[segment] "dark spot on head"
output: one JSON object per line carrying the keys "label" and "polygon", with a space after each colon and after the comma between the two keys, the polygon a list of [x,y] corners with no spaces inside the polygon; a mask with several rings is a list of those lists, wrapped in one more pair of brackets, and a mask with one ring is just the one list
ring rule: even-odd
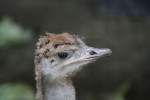
{"label": "dark spot on head", "polygon": [[39,56],[41,54],[37,53],[36,56]]}
{"label": "dark spot on head", "polygon": [[41,44],[40,43],[39,48],[42,48],[44,46]]}
{"label": "dark spot on head", "polygon": [[48,58],[48,55],[47,54],[43,54],[45,58]]}
{"label": "dark spot on head", "polygon": [[46,49],[44,53],[43,52],[44,57],[48,58],[47,52],[48,54],[49,50],[50,49]]}
{"label": "dark spot on head", "polygon": [[38,59],[38,63],[42,62],[41,61],[41,59]]}
{"label": "dark spot on head", "polygon": [[45,43],[46,46],[50,41],[51,40],[47,40]]}
{"label": "dark spot on head", "polygon": [[46,48],[45,53],[48,53],[49,51],[49,49],[47,49]]}
{"label": "dark spot on head", "polygon": [[41,58],[39,57],[35,57],[35,63],[40,63],[41,62]]}
{"label": "dark spot on head", "polygon": [[54,59],[52,59],[51,62],[52,64],[54,61]]}

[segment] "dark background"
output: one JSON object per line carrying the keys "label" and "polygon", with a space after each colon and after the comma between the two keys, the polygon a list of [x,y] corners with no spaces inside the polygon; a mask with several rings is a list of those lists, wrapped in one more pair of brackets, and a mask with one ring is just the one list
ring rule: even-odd
{"label": "dark background", "polygon": [[[34,70],[34,53],[35,43],[39,35],[47,31],[48,32],[56,33],[67,32],[78,34],[85,37],[85,42],[90,45],[96,47],[105,47],[112,49],[113,52],[111,56],[101,59],[95,63],[91,64],[85,69],[80,72],[74,79],[74,83],[76,87],[78,100],[150,100],[150,42],[150,1],[148,0],[0,0],[0,17],[1,21],[4,16],[10,17],[14,22],[25,28],[33,30],[32,39],[18,46],[14,45],[0,48],[0,83],[2,84],[6,83],[21,82],[27,84],[35,89]],[[117,93],[124,97],[122,99],[114,99]]]}

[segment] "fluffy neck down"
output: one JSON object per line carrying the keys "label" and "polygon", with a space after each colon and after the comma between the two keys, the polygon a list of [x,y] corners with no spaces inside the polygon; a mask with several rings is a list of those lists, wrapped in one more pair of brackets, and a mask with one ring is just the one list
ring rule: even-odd
{"label": "fluffy neck down", "polygon": [[43,94],[44,92],[43,97],[43,99],[46,100],[75,100],[75,90],[73,86],[72,87],[72,82],[67,80],[57,81],[52,83],[45,80],[43,81],[44,83],[43,89],[44,87],[43,91],[44,89]]}

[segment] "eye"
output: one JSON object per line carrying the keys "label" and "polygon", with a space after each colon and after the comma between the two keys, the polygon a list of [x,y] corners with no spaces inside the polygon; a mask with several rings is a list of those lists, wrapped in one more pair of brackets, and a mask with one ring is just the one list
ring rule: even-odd
{"label": "eye", "polygon": [[63,59],[67,58],[69,54],[66,52],[59,52],[58,55],[59,58]]}

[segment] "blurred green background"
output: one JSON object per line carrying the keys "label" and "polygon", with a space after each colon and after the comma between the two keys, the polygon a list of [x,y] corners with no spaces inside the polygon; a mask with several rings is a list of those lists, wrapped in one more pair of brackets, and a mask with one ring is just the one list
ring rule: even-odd
{"label": "blurred green background", "polygon": [[100,47],[108,48],[112,49],[113,53],[110,57],[105,57],[101,59],[95,63],[88,65],[89,67],[83,70],[73,79],[77,92],[77,99],[80,100],[150,100],[150,65],[149,61],[150,57],[150,6],[150,1],[146,0],[140,1],[142,0],[0,0],[0,100],[34,100],[35,89],[34,70],[34,52],[35,44],[39,35],[45,32],[59,33],[64,32],[69,32],[73,33],[78,34],[85,37],[85,42],[92,46],[102,48]]}

